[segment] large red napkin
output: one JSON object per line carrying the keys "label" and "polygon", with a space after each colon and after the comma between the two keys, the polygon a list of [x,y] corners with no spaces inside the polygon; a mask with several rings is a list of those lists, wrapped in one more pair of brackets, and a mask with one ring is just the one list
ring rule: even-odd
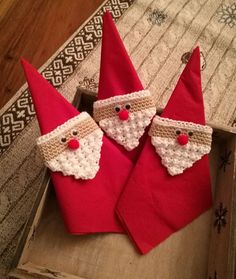
{"label": "large red napkin", "polygon": [[156,109],[150,92],[144,89],[134,67],[117,30],[115,25],[108,10],[103,17],[103,29],[99,86],[97,98],[99,100],[94,103],[94,118],[106,134],[112,139],[114,144],[128,157],[135,163],[139,155],[144,143],[146,127],[150,124],[151,120],[156,113]]}
{"label": "large red napkin", "polygon": [[[201,214],[210,208],[212,203],[210,174],[209,169],[208,155],[202,155],[201,159],[197,158],[198,153],[201,149],[201,145],[195,142],[209,141],[210,127],[205,126],[205,121],[200,73],[200,55],[199,48],[196,48],[184,70],[170,99],[161,116],[156,116],[153,121],[151,131],[153,130],[152,136],[147,139],[144,147],[118,203],[117,208],[117,213],[128,233],[140,252],[144,254],[175,232],[187,225]],[[178,160],[184,154],[183,158],[184,164]],[[175,124],[182,129],[173,129]],[[171,141],[174,145],[173,150],[168,150],[172,148]],[[165,133],[169,134],[170,140],[165,135]],[[199,150],[196,146],[200,146]],[[169,157],[171,153],[172,158]]]}
{"label": "large red napkin", "polygon": [[[45,157],[51,159],[54,153],[59,154],[62,147],[67,154],[65,158],[56,160],[49,166],[56,169],[62,166],[65,175],[60,171],[51,171],[51,176],[64,221],[68,231],[73,234],[104,232],[124,232],[114,211],[117,200],[133,165],[129,159],[105,136],[97,125],[87,113],[80,113],[68,102],[26,61],[21,60],[34,104],[42,135],[38,142],[40,143],[43,149]],[[85,165],[83,159],[75,157],[75,152],[80,150],[83,146],[85,152],[81,155],[90,160]],[[65,130],[65,137],[58,138],[58,135]],[[76,175],[70,175],[71,171],[76,171]],[[75,121],[77,130],[72,129]],[[89,138],[91,131],[96,135]],[[71,162],[66,160],[72,156]],[[83,178],[76,179],[75,176]],[[85,126],[85,130],[80,128]],[[78,139],[78,135],[82,137]],[[98,159],[94,159],[96,155]],[[50,146],[51,141],[53,146]]]}

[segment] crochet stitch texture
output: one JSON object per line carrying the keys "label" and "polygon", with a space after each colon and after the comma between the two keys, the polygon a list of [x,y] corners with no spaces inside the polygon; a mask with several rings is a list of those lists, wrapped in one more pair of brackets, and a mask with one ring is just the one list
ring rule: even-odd
{"label": "crochet stitch texture", "polygon": [[[103,100],[96,101],[94,104],[94,118],[98,121],[99,125],[106,133],[110,137],[129,151],[133,149],[139,145],[139,140],[144,133],[145,129],[150,123],[152,119],[156,112],[156,108],[152,99],[151,93],[147,90],[143,90],[141,91],[123,95],[116,96]],[[127,110],[129,115],[128,120],[123,120],[118,117],[118,112],[122,110]]]}
{"label": "crochet stitch texture", "polygon": [[[167,169],[170,175],[175,175],[183,173],[184,170],[191,167],[194,163],[210,152],[211,148],[211,144],[212,128],[208,126],[197,124],[190,122],[178,121],[166,118],[162,118],[158,116],[156,116],[153,121],[152,125],[150,129],[149,134],[151,137],[151,141],[156,150],[157,154],[161,157],[161,162]],[[180,134],[187,135],[188,139],[188,143],[185,145],[179,145],[177,139]]]}

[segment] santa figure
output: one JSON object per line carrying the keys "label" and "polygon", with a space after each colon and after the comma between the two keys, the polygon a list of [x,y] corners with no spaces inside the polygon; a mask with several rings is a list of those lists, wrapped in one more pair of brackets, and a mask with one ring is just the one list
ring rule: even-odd
{"label": "santa figure", "polygon": [[38,138],[37,143],[40,150],[46,166],[50,168],[50,174],[61,211],[68,232],[72,234],[81,234],[103,232],[124,232],[122,227],[115,213],[115,206],[122,190],[133,167],[133,163],[104,135],[102,131],[93,119],[85,112],[80,113],[27,62],[22,59],[22,63],[33,101],[42,136]]}
{"label": "santa figure", "polygon": [[169,100],[160,117],[155,116],[149,132],[150,136],[147,140],[117,205],[116,211],[122,223],[131,239],[142,254],[145,254],[172,234],[185,226],[210,208],[212,204],[211,183],[208,156],[211,146],[211,139],[212,129],[205,125],[205,120],[203,98],[201,86],[200,65],[200,53],[199,48],[195,48]]}
{"label": "santa figure", "polygon": [[[141,138],[156,112],[156,108],[153,101],[151,93],[144,89],[125,48],[109,12],[106,12],[103,23],[103,32],[99,88],[97,98],[99,99],[94,104],[94,118],[106,134],[120,145],[127,155],[135,162],[142,147],[139,143]],[[134,152],[126,152],[132,150]]]}

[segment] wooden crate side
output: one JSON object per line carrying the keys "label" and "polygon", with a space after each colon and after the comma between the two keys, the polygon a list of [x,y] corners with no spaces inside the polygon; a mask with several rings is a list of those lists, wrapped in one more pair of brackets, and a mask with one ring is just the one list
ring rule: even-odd
{"label": "wooden crate side", "polygon": [[[226,243],[227,248],[223,254],[224,261],[220,261],[221,254],[218,247],[214,247],[216,239],[211,238],[211,243],[209,263],[209,271],[207,279],[233,279],[232,275],[234,269],[235,253],[234,228],[235,216],[233,219],[233,213],[235,210],[235,202],[233,198],[235,189],[235,175],[235,163],[233,159],[233,162],[227,170],[227,175],[232,179],[229,184],[231,196],[227,196],[227,202],[230,206],[229,217],[228,221],[231,225],[227,227],[228,232],[224,234],[228,236],[228,239],[225,235],[224,242],[222,239],[222,243]],[[42,214],[48,192],[48,182],[47,185],[41,185],[45,187],[43,193],[39,199],[39,203],[34,206],[35,210],[29,221],[20,245],[21,247],[18,251],[17,259],[15,262],[14,268],[10,274],[11,276],[18,275],[14,278],[55,278],[53,277],[45,277],[48,273],[42,274],[41,269],[48,270],[54,272],[58,272],[44,267],[38,266],[28,262],[27,256],[29,251],[28,248],[31,240],[33,240],[34,232]],[[232,130],[225,127],[220,127],[213,125],[214,131],[214,137],[219,138],[218,140],[222,140],[227,142],[227,146],[234,150],[235,150],[235,136],[232,134]],[[216,268],[217,264],[220,264],[226,272],[223,277],[215,277]],[[216,203],[215,207],[216,209],[222,195],[223,194],[217,192],[216,195]],[[85,96],[82,98],[78,98],[79,102],[84,99],[83,103],[91,106],[91,99],[88,104]],[[81,277],[70,277],[74,276],[70,274],[62,273],[69,277],[62,277],[65,278],[70,278],[81,279]],[[219,176],[221,184],[225,183],[225,179]],[[216,228],[212,227],[212,238],[216,229]],[[232,154],[232,158],[235,159],[235,151]],[[75,106],[78,107],[78,102]],[[215,216],[213,222],[215,221]],[[28,272],[30,272],[30,276]],[[227,273],[227,277],[225,277]]]}
{"label": "wooden crate side", "polygon": [[232,189],[231,202],[230,200],[231,206],[231,211],[229,225],[230,223],[229,243],[228,263],[227,268],[228,272],[228,276],[227,279],[235,279],[236,277],[235,269],[236,251],[236,137],[235,135],[233,144],[234,144],[233,148],[234,152],[233,159],[234,157],[233,165],[234,163],[233,170],[232,185]]}
{"label": "wooden crate side", "polygon": [[59,278],[66,279],[86,279],[81,277],[76,276],[52,269],[48,269],[44,267],[36,265],[30,262],[21,265],[15,269],[9,274],[9,278],[11,279],[15,278],[20,279],[22,278],[27,279],[61,279]]}
{"label": "wooden crate side", "polygon": [[40,220],[46,201],[49,191],[49,182],[50,180],[48,171],[45,171],[45,177],[42,184],[40,191],[39,191],[34,205],[31,211],[30,217],[29,218],[25,226],[21,237],[12,263],[11,269],[13,269],[19,265],[20,263],[24,262],[24,260],[27,256],[29,244],[29,242],[33,240],[35,231],[38,224],[39,224]]}
{"label": "wooden crate side", "polygon": [[212,222],[212,228],[210,245],[209,256],[208,279],[216,279],[221,278],[230,279],[234,279],[235,249],[235,220],[236,216],[235,211],[236,211],[235,204],[235,168],[236,136],[231,134],[231,137],[226,137],[222,142],[221,147],[221,163],[219,167],[219,171],[217,181]]}

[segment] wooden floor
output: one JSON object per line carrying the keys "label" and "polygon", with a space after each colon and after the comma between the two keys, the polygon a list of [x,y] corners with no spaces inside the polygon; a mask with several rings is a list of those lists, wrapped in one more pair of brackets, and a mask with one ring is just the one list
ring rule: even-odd
{"label": "wooden floor", "polygon": [[41,66],[67,39],[101,4],[103,0],[23,0],[1,0],[0,3],[0,108],[8,101],[25,82],[22,69],[19,60],[20,57],[24,57],[37,68]]}

